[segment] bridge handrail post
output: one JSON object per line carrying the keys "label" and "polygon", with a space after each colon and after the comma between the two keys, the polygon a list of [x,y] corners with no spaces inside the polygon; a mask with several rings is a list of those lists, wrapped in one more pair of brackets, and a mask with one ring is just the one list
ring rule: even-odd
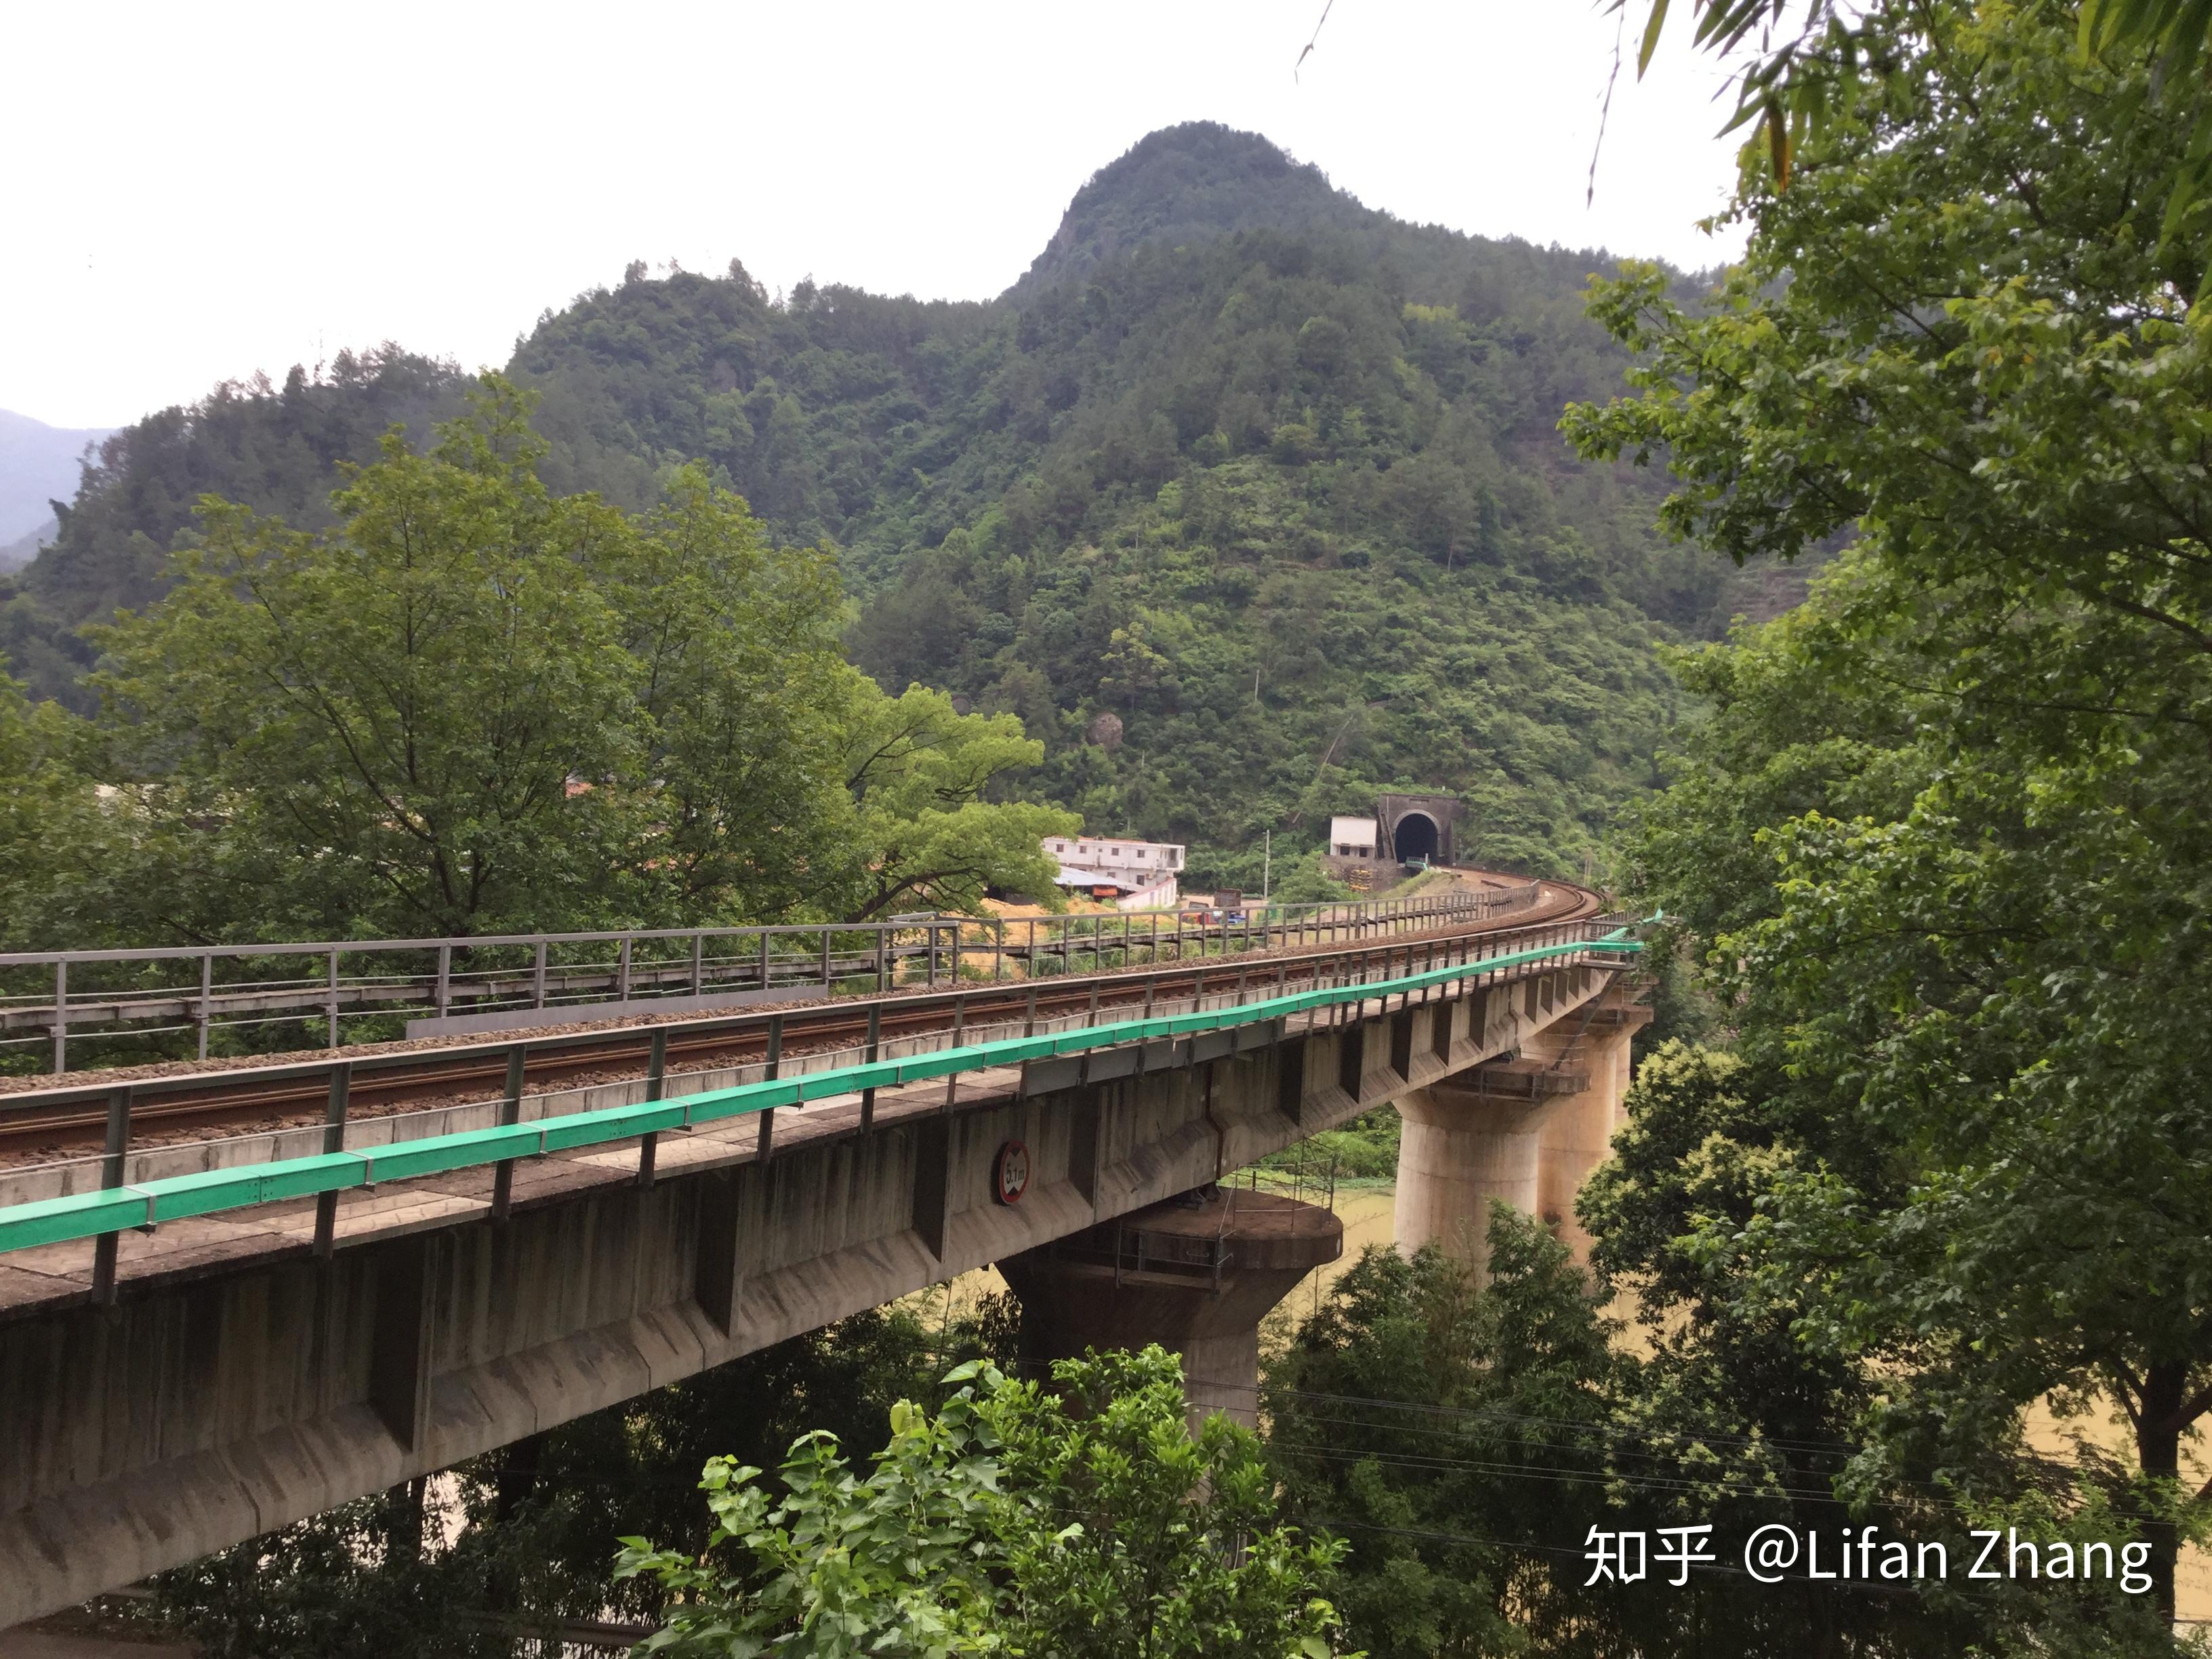
{"label": "bridge handrail post", "polygon": [[[131,1129],[133,1089],[126,1084],[109,1090],[101,1178],[103,1191],[122,1187]],[[99,1235],[95,1243],[93,1293],[95,1304],[113,1307],[118,1298],[117,1270],[120,1231],[110,1231]]]}
{"label": "bridge handrail post", "polygon": [[327,1048],[334,1052],[339,1046],[339,951],[335,946],[328,953],[326,985],[327,994]]}
{"label": "bridge handrail post", "polygon": [[[769,1017],[764,1080],[775,1081],[780,1075],[784,1022],[784,1016],[779,1012]],[[757,1113],[759,1125],[756,1151],[756,1161],[765,1164],[772,1154],[775,1109],[770,1107]]]}
{"label": "bridge handrail post", "polygon": [[[508,1127],[518,1121],[526,1071],[527,1043],[515,1042],[507,1047],[506,1080],[498,1119],[501,1127]],[[495,1221],[506,1221],[510,1212],[514,1159],[507,1158],[495,1163],[490,1218]]]}
{"label": "bridge handrail post", "polygon": [[[343,1060],[332,1067],[330,1077],[322,1148],[325,1156],[344,1151],[345,1127],[349,1109],[351,1062]],[[327,1260],[333,1253],[338,1195],[336,1190],[318,1194],[313,1253],[319,1260]]]}
{"label": "bridge handrail post", "polygon": [[[964,1032],[965,991],[955,994],[953,1024],[949,1047],[956,1048],[961,1046]],[[957,1100],[960,1073],[956,1068],[946,1074],[946,1088],[942,1108],[944,1113],[950,1114],[953,1109]]]}
{"label": "bridge handrail post", "polygon": [[[879,1059],[882,1011],[881,1003],[874,1003],[869,1008],[864,1055],[866,1063],[872,1064]],[[877,1091],[870,1085],[861,1091],[860,1131],[864,1135],[872,1131]],[[1031,1005],[1034,1008],[1034,991],[1032,988]]]}
{"label": "bridge handrail post", "polygon": [[434,1002],[436,1016],[443,1019],[447,1014],[450,1003],[450,981],[452,947],[450,942],[442,942],[438,945]]}
{"label": "bridge handrail post", "polygon": [[[645,1097],[647,1103],[660,1100],[664,1095],[668,1028],[662,1025],[655,1027],[650,1045]],[[636,1184],[641,1189],[650,1188],[654,1183],[657,1164],[658,1132],[648,1132],[641,1137]]]}
{"label": "bridge handrail post", "polygon": [[208,1057],[212,1013],[212,951],[202,952],[199,996],[196,1022],[198,1058],[204,1060]]}
{"label": "bridge handrail post", "polygon": [[704,933],[702,930],[693,933],[691,939],[690,960],[690,989],[693,996],[704,994],[703,973],[703,947]]}
{"label": "bridge handrail post", "polygon": [[533,1010],[541,1011],[546,1007],[548,989],[549,941],[540,938],[536,943],[533,957]]}
{"label": "bridge handrail post", "polygon": [[68,981],[66,959],[59,959],[55,964],[54,998],[54,1018],[51,1030],[52,1040],[52,1073],[58,1076],[65,1073],[67,1062],[67,1008]]}

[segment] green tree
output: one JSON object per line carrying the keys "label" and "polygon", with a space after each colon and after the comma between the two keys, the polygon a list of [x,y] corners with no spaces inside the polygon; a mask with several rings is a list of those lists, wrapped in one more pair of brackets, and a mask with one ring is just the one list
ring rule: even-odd
{"label": "green tree", "polygon": [[313,534],[210,497],[201,503],[202,539],[179,554],[177,586],[150,610],[101,631],[110,753],[148,805],[151,839],[174,866],[161,919],[185,933],[449,933],[787,915],[819,883],[820,848],[849,811],[836,763],[854,678],[841,659],[835,568],[822,553],[770,549],[744,506],[692,467],[674,471],[659,507],[632,519],[592,495],[556,495],[537,476],[545,447],[529,431],[527,398],[493,376],[430,454],[416,454],[396,431],[334,496],[336,525]]}
{"label": "green tree", "polygon": [[1054,1388],[1010,1381],[984,1364],[961,1367],[947,1379],[957,1389],[935,1414],[906,1403],[893,1410],[891,1442],[865,1478],[852,1470],[830,1436],[802,1436],[782,1468],[783,1495],[763,1486],[758,1468],[714,1459],[702,1484],[715,1522],[708,1550],[698,1555],[627,1540],[620,1572],[653,1575],[674,1601],[669,1624],[641,1650],[680,1655],[935,1656],[1005,1651],[1060,1655],[1327,1659],[1337,1620],[1323,1593],[1340,1547],[1304,1543],[1277,1518],[1271,1480],[1253,1436],[1215,1415],[1194,1440],[1185,1428],[1180,1366],[1158,1349],[1057,1364]]}
{"label": "green tree", "polygon": [[211,498],[202,502],[203,543],[179,554],[179,583],[159,605],[103,632],[111,665],[98,678],[118,745],[167,815],[196,817],[220,827],[204,838],[209,908],[263,926],[441,933],[580,922],[605,913],[605,873],[620,860],[629,828],[621,793],[605,787],[637,767],[631,678],[618,617],[602,585],[629,540],[623,517],[590,497],[556,498],[541,486],[520,401],[496,384],[429,456],[413,453],[398,435],[335,496],[339,525],[318,536]]}
{"label": "green tree", "polygon": [[636,896],[623,906],[627,915],[678,926],[706,913],[779,917],[805,906],[847,805],[845,785],[830,760],[851,738],[855,689],[836,635],[842,603],[835,561],[825,550],[773,548],[744,501],[714,486],[704,465],[692,463],[672,475],[660,503],[642,517],[606,585],[633,669],[638,759],[622,781],[637,795],[637,836],[626,869]]}
{"label": "green tree", "polygon": [[1731,1376],[1704,1339],[1629,1342],[1603,1310],[1609,1293],[1593,1285],[1544,1227],[1500,1206],[1492,1218],[1490,1284],[1431,1247],[1409,1260],[1379,1247],[1367,1251],[1266,1373],[1269,1452],[1291,1514],[1316,1529],[1340,1530],[1352,1542],[1341,1597],[1349,1637],[1380,1656],[1569,1656],[1689,1652],[1783,1652],[1828,1642],[1852,1652],[1950,1654],[1990,1623],[1933,1618],[1919,1607],[1802,1583],[1782,1593],[1724,1571],[1698,1570],[1683,1586],[1592,1577],[1589,1534],[1639,1529],[1657,1547],[1657,1528],[1711,1525],[1716,1564],[1730,1569],[1729,1548],[1765,1522],[1837,1529],[1849,1519],[1770,1435],[1802,1425],[1804,1400],[1784,1387],[1790,1370]]}
{"label": "green tree", "polygon": [[[2170,1612],[2176,1540],[2204,1524],[2204,1497],[2180,1480],[2179,1450],[2212,1404],[2212,1190],[2203,1180],[2205,1031],[2173,1014],[2172,991],[2196,971],[2212,854],[2202,812],[2212,708],[2212,498],[2200,460],[2212,390],[2194,252],[2212,203],[2187,207],[2179,242],[2160,229],[2191,124],[2139,118],[2160,71],[2145,52],[2083,59],[2069,6],[1875,6],[1855,26],[1881,70],[1806,137],[1786,191],[1771,174],[1747,176],[1739,208],[1753,228],[1747,258],[1699,313],[1674,307],[1647,271],[1601,291],[1599,311],[1644,357],[1639,398],[1570,415],[1586,453],[1668,457],[1679,482],[1668,522],[1736,556],[1796,554],[1842,533],[1857,544],[1798,617],[1692,668],[1720,705],[1643,837],[1651,889],[1684,913],[1789,1145],[1740,1220],[1695,1218],[1696,1252],[1745,1307],[1761,1298],[1811,1351],[1852,1358],[1886,1382],[1844,1488],[1867,1498],[1924,1474],[1971,1501],[2027,1505],[2053,1525],[2094,1522],[2105,1505],[2157,1544],[2158,1601]],[[2064,1416],[2118,1417],[2134,1455],[2112,1480],[2085,1443],[2070,1473],[2030,1501],[2012,1457],[2027,1413],[2047,1403]]]}
{"label": "green tree", "polygon": [[[1824,140],[1832,120],[1849,118],[1851,105],[1882,78],[1900,72],[1902,59],[1891,51],[1894,9],[1874,6],[1870,26],[1858,9],[1832,0],[1692,0],[1694,43],[1721,58],[1737,59],[1737,104],[1729,130],[1755,123],[1762,143],[1746,146],[1746,166],[1770,167],[1778,188],[1786,188],[1807,140]],[[2212,42],[2212,12],[2190,0],[2081,0],[2076,33],[2083,60],[2153,58],[2156,74],[2125,93],[2122,118],[2166,124],[2180,137],[2162,173],[2143,182],[2162,213],[2160,249],[2193,260],[2202,281],[2207,218],[2195,212],[2212,185],[2212,100],[2206,100],[2199,62]],[[1669,0],[1647,0],[1638,55],[1638,76],[1649,67],[1674,10]],[[2184,248],[2176,235],[2195,218],[2196,246]],[[1609,0],[1607,10],[1626,13],[1631,0]]]}
{"label": "green tree", "polygon": [[1042,848],[1044,837],[1076,834],[1082,819],[1063,809],[1024,801],[988,799],[1010,787],[1011,777],[1035,768],[1042,756],[1042,744],[1024,737],[1021,720],[1009,714],[961,714],[947,694],[914,685],[895,698],[855,673],[844,689],[842,759],[850,807],[823,861],[836,880],[830,908],[848,921],[869,921],[915,907],[979,914],[986,888],[1019,891],[1057,908],[1062,901],[1054,882],[1059,866]]}
{"label": "green tree", "polygon": [[50,702],[32,706],[0,659],[0,948],[24,950],[105,944],[115,940],[106,902],[115,896],[118,866],[129,858],[137,812],[136,799],[122,796],[105,804],[85,766],[88,735],[83,723]]}

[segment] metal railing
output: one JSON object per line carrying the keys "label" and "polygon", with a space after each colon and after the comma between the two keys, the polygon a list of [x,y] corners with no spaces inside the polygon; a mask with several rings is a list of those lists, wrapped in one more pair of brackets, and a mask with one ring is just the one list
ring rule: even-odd
{"label": "metal railing", "polygon": [[822,994],[1055,975],[1288,946],[1341,943],[1377,934],[1510,914],[1535,903],[1540,884],[1348,903],[1255,906],[1213,921],[1183,911],[1012,918],[915,915],[855,924],[660,929],[422,939],[0,953],[0,1069],[23,1073],[41,1058],[53,1075],[70,1070],[72,1043],[96,1066],[209,1056],[212,1051],[268,1054],[452,1029],[476,1016],[544,1012],[546,1024],[689,1005],[698,1007],[814,991]]}
{"label": "metal railing", "polygon": [[960,1076],[1009,1066],[1023,1068],[1024,1093],[1031,1065],[1233,1028],[1278,1022],[1277,1037],[1361,1016],[1373,1000],[1405,1001],[1461,982],[1572,962],[1623,967],[1645,947],[1617,918],[1563,923],[1501,937],[1463,937],[1434,943],[1419,969],[1410,947],[1401,972],[1393,949],[1378,971],[1363,951],[1299,992],[1239,981],[1210,999],[1201,988],[1188,1011],[1101,1019],[1096,1009],[1059,1029],[982,1042],[963,1041],[956,1028],[944,1046],[918,1048],[902,1058],[823,1056],[787,1075],[771,1059],[755,1080],[667,1097],[657,1048],[643,1103],[524,1118],[520,1108],[525,1045],[514,1046],[507,1097],[495,1126],[349,1146],[342,1107],[345,1061],[333,1061],[333,1116],[319,1153],[253,1160],[192,1173],[136,1181],[127,1179],[133,1085],[117,1085],[110,1101],[110,1140],[97,1188],[0,1206],[0,1252],[88,1238],[101,1240],[94,1291],[104,1300],[114,1294],[116,1234],[172,1220],[312,1196],[318,1198],[316,1252],[332,1248],[336,1194],[376,1184],[492,1165],[495,1172],[492,1213],[506,1212],[507,1175],[516,1160],[633,1140],[642,1143],[639,1179],[651,1179],[653,1143],[659,1135],[752,1116],[758,1122],[757,1157],[769,1155],[776,1108],[855,1096],[862,1100],[860,1132],[868,1132],[877,1091],[944,1078],[949,1083],[940,1110],[950,1112]]}

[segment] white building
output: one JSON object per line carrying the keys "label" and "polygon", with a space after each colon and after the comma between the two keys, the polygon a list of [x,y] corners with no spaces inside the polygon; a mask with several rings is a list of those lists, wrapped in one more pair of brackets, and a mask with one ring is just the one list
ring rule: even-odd
{"label": "white building", "polygon": [[1331,818],[1328,852],[1332,855],[1341,858],[1374,859],[1377,842],[1377,825],[1375,818],[1337,816]]}
{"label": "white building", "polygon": [[1042,848],[1060,865],[1057,884],[1111,901],[1124,910],[1172,907],[1180,901],[1177,877],[1184,864],[1184,846],[1098,836],[1045,837]]}

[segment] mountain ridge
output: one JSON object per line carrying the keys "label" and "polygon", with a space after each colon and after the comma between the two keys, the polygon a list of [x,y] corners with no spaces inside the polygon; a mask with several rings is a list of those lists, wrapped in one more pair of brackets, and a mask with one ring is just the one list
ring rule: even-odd
{"label": "mountain ridge", "polygon": [[[917,679],[1021,716],[1048,751],[1030,787],[1121,830],[1193,844],[1194,872],[1256,885],[1260,830],[1316,820],[1389,786],[1450,787],[1477,807],[1479,854],[1528,867],[1566,868],[1650,773],[1674,696],[1652,640],[1711,629],[1720,578],[1653,530],[1654,479],[1574,461],[1554,429],[1561,404],[1617,388],[1625,359],[1582,311],[1592,255],[1408,224],[1360,204],[1258,135],[1193,123],[1148,136],[1078,189],[1051,243],[998,301],[932,302],[803,282],[778,304],[735,261],[725,276],[630,271],[544,318],[520,341],[508,373],[537,393],[549,483],[641,507],[669,465],[703,458],[787,539],[836,544],[856,608],[854,659],[893,690]],[[159,597],[164,555],[206,488],[315,525],[335,462],[360,459],[393,418],[420,435],[465,389],[456,370],[387,346],[321,380],[224,387],[193,410],[165,411],[118,434],[39,560],[0,588],[0,645],[40,691],[83,703],[82,622]]]}

